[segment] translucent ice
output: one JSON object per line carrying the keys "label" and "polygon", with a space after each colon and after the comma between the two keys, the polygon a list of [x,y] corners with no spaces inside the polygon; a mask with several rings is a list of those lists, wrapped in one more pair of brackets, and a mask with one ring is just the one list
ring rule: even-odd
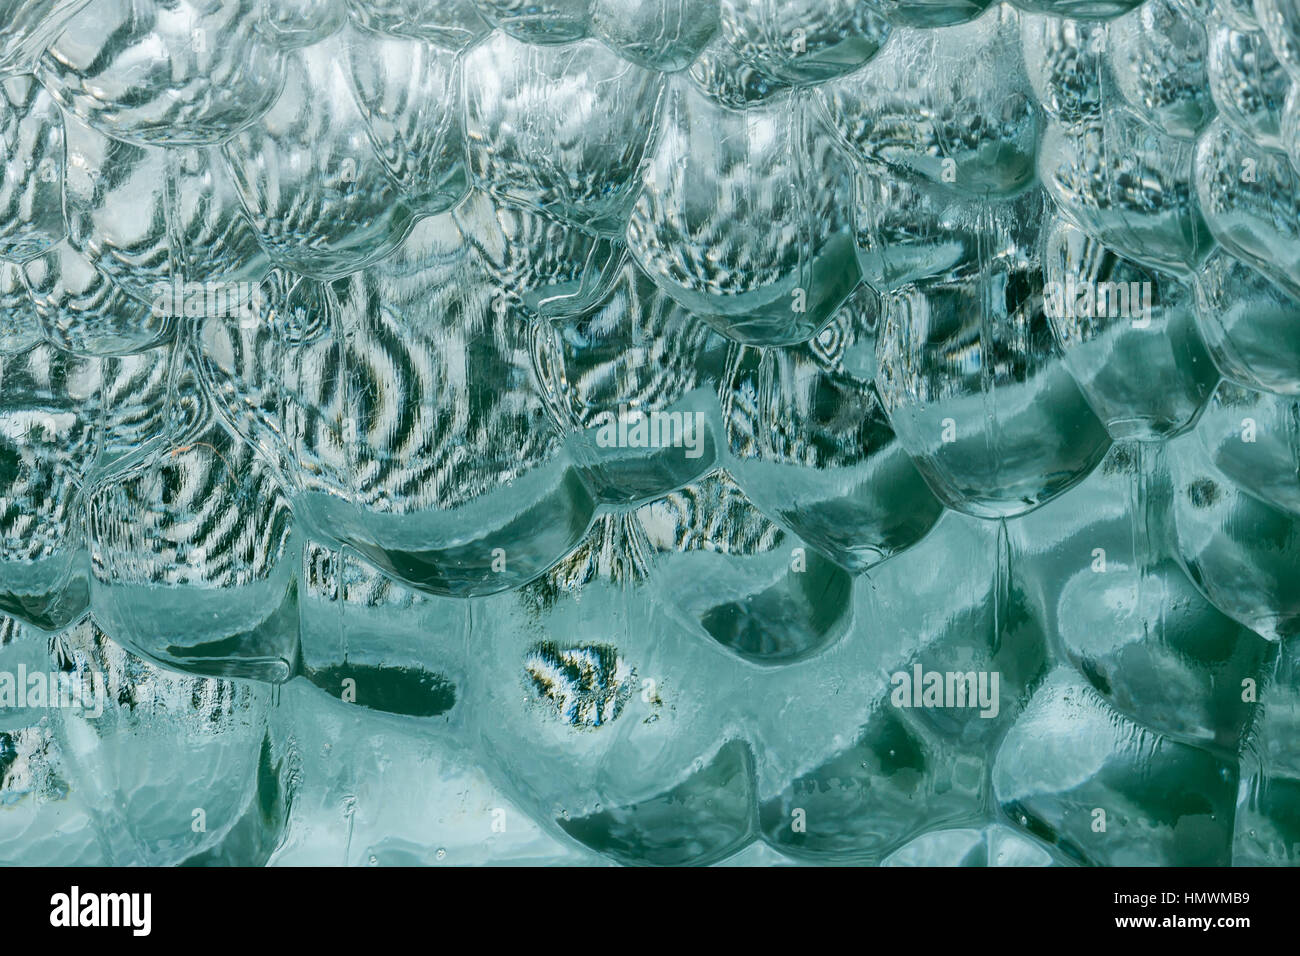
{"label": "translucent ice", "polygon": [[1287,0],[0,0],[0,863],[250,865],[1194,865],[1295,863],[1300,842],[1300,761],[1296,760],[1300,534],[1300,12]]}

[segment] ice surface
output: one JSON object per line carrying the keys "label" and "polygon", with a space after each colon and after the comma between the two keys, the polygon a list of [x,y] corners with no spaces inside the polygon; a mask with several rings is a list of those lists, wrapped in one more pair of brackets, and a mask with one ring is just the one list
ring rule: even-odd
{"label": "ice surface", "polygon": [[[1231,859],[1233,807],[1237,788],[1237,765],[1203,750],[1165,738],[1112,712],[1078,675],[1058,669],[1035,692],[1017,724],[1002,741],[992,773],[993,787],[999,804],[1011,819],[1080,862],[1107,865],[1225,865]],[[1104,830],[1093,823],[1104,820]]]}
{"label": "ice surface", "polygon": [[1300,11],[1285,0],[0,0],[0,863],[442,865],[483,864],[1004,865],[1296,863],[1300,842],[1300,664]]}
{"label": "ice surface", "polygon": [[[1072,376],[1113,438],[1158,438],[1179,433],[1193,422],[1220,375],[1195,330],[1195,291],[1172,274],[1147,269],[1108,250],[1082,230],[1060,218],[1046,232],[1043,269],[1049,295],[1060,295],[1059,304],[1048,308],[1052,328]],[[1102,289],[1101,297],[1080,298],[1079,289]]]}

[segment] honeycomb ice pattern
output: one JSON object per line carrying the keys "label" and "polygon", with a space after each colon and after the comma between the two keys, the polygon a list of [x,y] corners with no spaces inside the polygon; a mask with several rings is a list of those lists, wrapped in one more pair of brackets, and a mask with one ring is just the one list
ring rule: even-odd
{"label": "honeycomb ice pattern", "polygon": [[11,0],[0,6],[0,862],[27,864],[469,864],[1284,865],[1300,859],[1300,7],[1290,0]]}

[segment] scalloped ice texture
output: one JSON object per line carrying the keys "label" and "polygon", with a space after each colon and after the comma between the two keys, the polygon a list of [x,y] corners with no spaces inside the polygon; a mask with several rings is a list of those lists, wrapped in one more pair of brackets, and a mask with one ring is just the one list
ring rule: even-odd
{"label": "scalloped ice texture", "polygon": [[0,864],[770,864],[999,865],[1300,863],[1300,665],[1300,12],[1282,0],[0,0]]}

